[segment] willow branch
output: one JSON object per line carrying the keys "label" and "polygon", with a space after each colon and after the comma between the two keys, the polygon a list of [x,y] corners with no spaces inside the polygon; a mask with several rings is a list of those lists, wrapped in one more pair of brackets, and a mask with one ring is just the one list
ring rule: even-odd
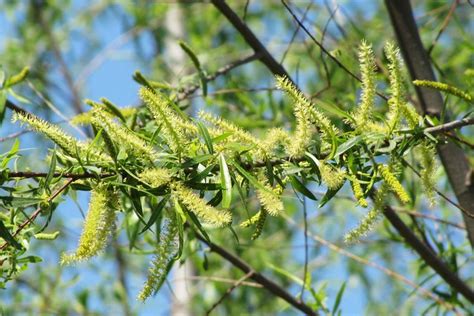
{"label": "willow branch", "polygon": [[465,118],[458,120],[453,121],[443,124],[432,127],[425,128],[424,131],[431,134],[437,134],[446,132],[461,128],[462,127],[469,125],[473,125],[474,123],[474,117],[468,117],[470,118]]}
{"label": "willow branch", "polygon": [[[104,173],[100,174],[82,173],[68,173],[54,172],[53,177],[69,178],[75,180],[81,179],[98,178],[104,178],[116,175],[113,173]],[[9,172],[8,175],[9,178],[21,178],[25,179],[30,178],[44,178],[48,176],[48,173],[44,172],[36,172],[22,171],[17,172]]]}
{"label": "willow branch", "polygon": [[[400,274],[376,263],[356,255],[346,250],[311,232],[308,232],[308,236],[315,241],[327,247],[331,250],[336,252],[359,263],[378,270],[390,277],[403,283],[413,288],[417,292],[419,291],[422,295],[435,301],[441,305],[445,306],[448,309],[453,310],[454,308],[451,304],[447,302],[432,292],[420,285],[419,285]],[[284,214],[282,215],[286,221],[292,225],[301,229],[305,229],[299,225],[290,217]]]}
{"label": "willow branch", "polygon": [[[409,0],[399,0],[397,1],[385,0],[385,5],[389,14],[400,48],[402,52],[412,80],[422,80],[437,81],[430,63],[429,57],[422,43],[411,5]],[[456,145],[451,140],[437,144],[437,150],[447,175],[448,179],[460,205],[471,214],[474,214],[474,184],[467,182],[466,179],[471,174],[472,170],[467,156],[463,149]],[[442,115],[449,120],[450,113],[445,112],[445,105],[442,97],[439,91],[423,87],[414,86],[421,105],[417,108],[420,113],[431,115],[438,117]],[[471,247],[474,247],[474,220],[463,213],[464,220]]]}
{"label": "willow branch", "polygon": [[[40,205],[27,220],[20,225],[12,236],[13,237],[17,236],[21,231],[35,220],[37,216],[41,213],[42,209]],[[50,203],[66,189],[71,183],[75,181],[75,179],[71,178],[70,178],[46,200],[48,201],[46,202]],[[7,242],[0,246],[0,250],[1,250],[5,249],[8,245],[8,243]]]}
{"label": "willow branch", "polygon": [[309,306],[304,303],[299,301],[279,285],[277,284],[260,273],[255,271],[249,264],[239,257],[234,255],[218,245],[212,242],[207,240],[198,233],[196,232],[196,237],[210,248],[210,250],[214,252],[245,273],[250,275],[249,277],[276,296],[281,298],[295,308],[307,315],[318,315],[318,313]]}
{"label": "willow branch", "polygon": [[427,265],[428,265],[448,284],[457,292],[466,298],[469,302],[474,303],[474,292],[464,281],[460,279],[458,275],[452,271],[447,264],[443,261],[426,245],[414,234],[410,228],[405,225],[405,224],[390,206],[386,205],[383,210],[383,213],[388,220],[392,225],[412,248],[417,252]]}
{"label": "willow branch", "polygon": [[[222,67],[212,74],[205,77],[205,81],[208,82],[212,81],[221,76],[226,74],[232,70],[240,66],[244,65],[260,58],[262,53],[255,53],[245,57],[234,61]],[[178,96],[177,100],[179,101],[183,100],[187,98],[197,90],[198,90],[200,86],[198,83],[187,88]]]}
{"label": "willow branch", "polygon": [[246,274],[241,278],[235,282],[232,286],[228,288],[224,294],[220,297],[218,301],[211,306],[212,307],[208,309],[205,315],[210,315],[213,310],[220,304],[224,301],[224,300],[234,289],[238,287],[255,272],[251,271],[250,272]]}
{"label": "willow branch", "polygon": [[268,50],[264,46],[246,24],[227,4],[224,0],[211,0],[211,2],[227,19],[242,36],[249,46],[253,49],[255,53],[261,55],[260,60],[273,74],[287,77],[290,81],[291,79],[289,74],[283,66],[279,63],[276,60]]}

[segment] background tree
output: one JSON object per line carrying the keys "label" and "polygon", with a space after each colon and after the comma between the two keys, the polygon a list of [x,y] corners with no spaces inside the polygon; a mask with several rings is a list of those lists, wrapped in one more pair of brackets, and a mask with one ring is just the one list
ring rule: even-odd
{"label": "background tree", "polygon": [[[166,315],[168,298],[174,295],[160,271],[147,280],[165,282],[158,295],[142,304],[135,301],[142,288],[153,253],[165,248],[152,267],[167,261],[182,227],[183,249],[178,262],[191,261],[197,272],[187,280],[194,288],[190,309],[195,313],[293,313],[298,312],[390,314],[396,308],[407,314],[438,311],[458,314],[469,313],[472,303],[472,204],[470,128],[458,129],[470,123],[470,95],[449,87],[420,82],[417,89],[407,79],[438,80],[467,92],[472,86],[472,8],[470,2],[412,2],[360,3],[252,1],[182,1],[183,27],[187,35],[181,47],[186,64],[177,61],[169,18],[171,5],[152,1],[128,2],[34,1],[11,1],[0,5],[4,14],[0,18],[3,75],[0,100],[5,100],[3,125],[2,200],[2,303],[3,313],[91,313],[156,314],[157,307]],[[75,249],[85,217],[95,216],[108,221],[101,240],[112,240],[101,256],[72,268],[59,266],[61,254]],[[193,216],[191,198],[186,199],[186,186],[205,180],[213,183],[193,188],[220,208],[229,202],[235,222],[229,228],[200,228]],[[92,138],[100,146],[69,149],[70,138],[42,144],[45,139],[9,123],[13,114],[27,121],[24,111],[59,124],[80,139]],[[188,179],[184,187],[164,173],[143,173],[151,143],[158,152],[186,153],[162,165],[179,180]],[[248,131],[254,136],[205,115],[210,124],[201,125],[174,117],[180,112],[161,98],[170,98],[186,117],[196,117],[201,108]],[[94,244],[97,236],[84,229],[80,239],[87,241],[63,262],[100,251],[104,244]],[[398,73],[396,47],[384,45],[396,39],[408,68],[408,74]],[[263,216],[279,208],[270,185],[283,197],[284,209],[279,216]],[[114,227],[98,210],[108,208],[120,210]],[[139,197],[143,190],[161,196],[160,185],[170,190],[170,201],[154,197]],[[133,133],[107,123],[111,113],[119,117]],[[140,85],[154,88],[162,94],[156,96],[141,89],[146,108],[136,96]],[[379,199],[371,184],[383,192],[383,183],[398,194]],[[176,130],[191,134],[189,145],[180,148]],[[364,208],[365,200],[383,212],[384,219]],[[339,174],[344,171],[344,187],[329,183]],[[439,168],[431,166],[435,146],[441,158]],[[243,228],[238,225],[256,215],[257,225]],[[404,103],[408,99],[423,117],[419,119]],[[383,137],[370,138],[366,131],[379,128]],[[287,77],[278,84],[289,96],[277,91],[275,75]],[[386,125],[359,125],[368,117]],[[359,169],[366,154],[373,169]],[[125,167],[142,182],[134,182],[131,175],[111,166]],[[372,111],[362,111],[364,102],[373,98]],[[115,194],[121,197],[121,207],[109,204]],[[281,143],[263,144],[254,139],[271,140],[270,134]],[[82,101],[90,98],[96,121],[90,119],[91,108]],[[186,225],[176,224],[181,214],[186,214]],[[342,241],[353,236],[359,242],[351,245]],[[321,130],[312,130],[305,122],[314,123]],[[292,140],[285,141],[285,132],[292,131]],[[315,108],[308,108],[304,98],[315,103]],[[92,155],[91,164],[78,158]],[[165,118],[175,118],[169,130]],[[265,144],[272,148],[272,154],[265,153]],[[127,138],[133,137],[133,146],[127,146]],[[404,118],[398,127],[397,114]],[[434,174],[436,182],[426,185]],[[308,150],[316,159],[303,155]],[[158,284],[149,281],[151,291]],[[218,141],[229,137],[230,144]],[[73,125],[82,121],[93,125]]]}

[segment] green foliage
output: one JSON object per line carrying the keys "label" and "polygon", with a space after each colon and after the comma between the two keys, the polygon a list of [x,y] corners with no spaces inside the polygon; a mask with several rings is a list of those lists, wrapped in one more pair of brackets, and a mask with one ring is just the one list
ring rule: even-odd
{"label": "green foliage", "polygon": [[[412,256],[402,259],[411,265],[402,265],[398,256],[400,237],[381,221],[382,206],[388,203],[403,210],[423,209],[422,189],[431,204],[435,203],[435,142],[445,140],[423,132],[426,126],[444,122],[420,117],[412,106],[413,92],[405,85],[400,54],[394,44],[385,45],[386,65],[381,57],[380,34],[386,34],[387,14],[379,10],[369,19],[356,8],[349,28],[347,23],[340,27],[342,10],[332,13],[322,34],[322,42],[349,69],[356,69],[355,58],[359,57],[361,85],[351,81],[341,68],[306,42],[299,42],[299,35],[281,60],[295,81],[282,77],[275,78],[276,85],[288,98],[281,98],[260,62],[232,70],[232,75],[218,76],[225,58],[241,57],[244,42],[223,20],[216,10],[184,5],[189,36],[180,45],[189,59],[189,70],[197,73],[187,76],[187,65],[178,73],[168,64],[163,50],[167,32],[162,25],[167,8],[157,3],[122,3],[109,10],[110,4],[101,1],[77,16],[72,24],[64,24],[68,3],[52,2],[41,10],[54,27],[57,43],[63,49],[70,45],[65,40],[68,29],[95,21],[105,22],[107,16],[123,9],[132,28],[121,40],[131,39],[147,65],[146,75],[136,71],[134,78],[142,87],[138,92],[143,105],[121,108],[106,99],[88,102],[93,110],[74,116],[70,123],[81,125],[91,139],[82,141],[48,121],[56,121],[41,112],[42,99],[31,105],[32,112],[48,119],[43,120],[31,115],[15,114],[15,118],[54,142],[58,149],[51,150],[44,164],[35,161],[30,167],[44,166],[44,176],[29,180],[9,177],[12,171],[22,170],[32,162],[19,154],[18,141],[2,158],[1,232],[4,246],[0,255],[2,287],[13,279],[21,281],[27,266],[40,261],[37,247],[60,248],[68,233],[54,212],[62,198],[50,199],[70,175],[82,175],[60,192],[76,202],[79,191],[91,192],[91,201],[75,253],[64,255],[64,262],[73,263],[101,254],[96,262],[112,259],[120,265],[120,254],[126,254],[127,273],[141,273],[145,269],[138,263],[152,255],[148,278],[138,298],[144,300],[159,291],[175,261],[192,260],[200,278],[222,278],[234,282],[243,276],[221,263],[195,238],[196,234],[226,246],[254,267],[293,291],[296,284],[305,288],[300,299],[315,309],[334,314],[347,312],[342,301],[356,289],[366,286],[364,294],[370,302],[366,313],[387,314],[391,306],[403,306],[402,313],[422,310],[432,298],[419,289],[412,293],[392,279],[374,282],[366,270],[309,244],[308,255],[308,273],[302,271],[298,248],[287,249],[300,240],[297,229],[288,226],[287,218],[301,220],[295,207],[302,198],[309,205],[305,219],[305,237],[315,231],[329,239],[356,243],[378,227],[383,228],[353,249],[355,253],[407,272],[419,283],[461,310],[466,303]],[[2,59],[15,76],[0,75],[0,112],[4,113],[3,103],[24,87],[21,83],[27,73],[19,62],[32,65],[28,83],[43,92],[63,89],[50,74],[51,56],[56,56],[53,40],[38,30],[37,11],[30,8],[26,24],[35,26],[17,34],[23,45],[8,41],[5,46],[11,54]],[[229,1],[239,15],[273,49],[293,29],[279,3],[261,3],[262,11],[245,9],[242,3]],[[114,271],[110,280],[73,295],[75,304],[61,304],[61,287],[45,294],[43,285],[34,290],[42,297],[54,297],[58,313],[95,314],[90,302],[91,296],[100,293],[95,299],[122,304],[127,301],[127,291],[120,287]],[[268,314],[285,313],[288,305],[270,297],[263,291],[251,289],[252,281],[246,278],[218,308],[219,313],[240,314],[251,312]],[[455,272],[469,265],[462,260],[470,255],[451,232],[412,217],[406,218],[415,232],[430,242]],[[459,86],[465,85],[459,75],[470,62],[470,43],[459,40],[460,33],[448,28],[444,31],[459,44],[451,46],[440,42],[449,60],[436,47],[430,56],[441,63],[440,80]],[[229,289],[230,284],[207,281],[196,295],[192,311],[199,315]],[[466,99],[461,104],[447,98],[446,107],[459,106],[455,114],[468,113],[469,95],[458,88],[415,82]],[[328,266],[339,266],[340,261],[352,278],[347,282],[320,282]],[[153,39],[157,50],[151,59],[144,55],[138,35],[143,31]],[[51,269],[33,284],[59,283],[60,273]],[[456,220],[441,201],[435,216]],[[408,161],[419,170],[420,179],[401,169]],[[450,308],[436,300],[426,313]],[[264,31],[270,24],[278,29],[276,41]],[[37,220],[21,229],[36,208],[40,210]],[[445,12],[434,6],[428,15],[437,17],[426,24],[442,22],[434,12]],[[343,236],[360,210],[368,213],[358,215],[359,224]],[[199,99],[191,104],[188,93],[200,87],[202,92],[191,96]],[[18,291],[14,292],[18,302],[30,301]],[[80,89],[85,77],[81,73],[74,87]],[[388,95],[388,108],[378,95]],[[268,262],[282,262],[281,268],[269,266]],[[360,44],[358,54],[355,49],[362,36],[368,39]],[[341,36],[335,34],[333,24],[340,28]],[[85,55],[77,60],[89,60],[92,55]],[[46,312],[32,307],[30,313]],[[316,32],[320,14],[314,19]],[[94,32],[86,31],[87,36],[94,37]],[[196,107],[202,110],[194,117]],[[92,52],[99,45],[86,49]],[[77,267],[85,271],[88,265]]]}

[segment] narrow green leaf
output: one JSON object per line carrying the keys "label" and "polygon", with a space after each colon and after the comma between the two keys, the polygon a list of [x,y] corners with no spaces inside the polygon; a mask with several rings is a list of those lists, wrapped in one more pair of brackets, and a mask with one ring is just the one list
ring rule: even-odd
{"label": "narrow green leaf", "polygon": [[207,79],[205,73],[202,68],[200,63],[199,60],[196,55],[189,46],[185,43],[181,41],[178,43],[185,53],[189,56],[198,72],[201,82],[201,86],[203,91],[203,95],[207,97]]}
{"label": "narrow green leaf", "polygon": [[143,75],[140,71],[135,71],[134,76],[133,74],[133,79],[138,83],[143,86],[147,87],[148,88],[152,91],[154,91],[153,87]]}
{"label": "narrow green leaf", "polygon": [[271,191],[270,191],[263,185],[254,177],[249,173],[235,161],[232,161],[232,165],[238,170],[241,175],[245,178],[255,187],[261,190],[272,193]]}
{"label": "narrow green leaf", "polygon": [[23,257],[18,259],[16,262],[21,264],[24,263],[38,263],[43,261],[43,259],[41,257],[37,256],[26,256],[28,257]]}
{"label": "narrow green leaf", "polygon": [[329,202],[342,187],[342,184],[341,186],[333,190],[329,189],[328,190],[321,200],[319,206],[320,208],[324,206],[327,202]]}
{"label": "narrow green leaf", "polygon": [[5,116],[6,108],[7,95],[5,90],[0,90],[0,124],[2,123]]}
{"label": "narrow green leaf", "polygon": [[361,141],[363,140],[362,136],[360,135],[353,137],[348,140],[339,146],[338,147],[334,155],[334,157],[338,157],[339,156],[356,145]]}
{"label": "narrow green leaf", "polygon": [[0,200],[4,206],[11,207],[26,207],[30,206],[35,205],[43,201],[43,199],[41,198],[27,197],[22,197],[4,196],[0,196]]}
{"label": "narrow green leaf", "polygon": [[317,199],[313,193],[307,189],[305,185],[295,176],[291,175],[293,176],[290,176],[290,181],[294,189],[310,199],[317,201]]}
{"label": "narrow green leaf", "polygon": [[18,137],[17,139],[15,139],[14,143],[12,146],[12,147],[5,157],[2,161],[1,165],[1,169],[2,169],[6,168],[9,162],[15,155],[18,152],[20,144]]}
{"label": "narrow green leaf", "polygon": [[19,73],[12,76],[5,81],[5,88],[16,85],[20,83],[25,80],[29,73],[29,67],[24,67]]}
{"label": "narrow green leaf", "polygon": [[338,292],[332,309],[332,315],[334,315],[338,310],[346,285],[346,282],[344,282]]}
{"label": "narrow green leaf", "polygon": [[222,153],[219,155],[220,177],[221,183],[223,190],[223,192],[222,207],[226,209],[230,208],[232,197],[232,183],[228,167],[223,154]]}
{"label": "narrow green leaf", "polygon": [[202,171],[196,175],[192,178],[187,181],[187,182],[194,183],[198,183],[205,179],[209,174],[211,171],[211,170],[216,166],[211,164]]}
{"label": "narrow green leaf", "polygon": [[211,240],[209,236],[202,226],[194,213],[187,211],[186,210],[186,215],[188,216],[191,221],[190,222],[201,234],[209,243]]}
{"label": "narrow green leaf", "polygon": [[205,142],[207,147],[210,154],[213,154],[214,152],[212,140],[206,127],[203,123],[199,121],[195,121],[200,133],[204,139]]}
{"label": "narrow green leaf", "polygon": [[15,240],[6,227],[1,219],[0,220],[0,237],[4,239],[7,243],[18,249],[22,249],[22,246]]}
{"label": "narrow green leaf", "polygon": [[51,161],[47,176],[45,180],[45,187],[48,188],[54,176],[54,174],[56,167],[57,158],[56,154],[56,150],[54,150],[51,159]]}
{"label": "narrow green leaf", "polygon": [[202,155],[194,157],[193,158],[186,161],[181,165],[181,168],[185,169],[193,166],[198,164],[209,160],[215,157],[213,156],[215,155],[208,154],[204,154],[206,155]]}
{"label": "narrow green leaf", "polygon": [[140,234],[141,234],[150,228],[157,220],[162,213],[162,211],[164,207],[168,201],[169,200],[169,196],[166,196],[160,201],[156,207],[157,208],[152,209],[152,213],[148,221],[145,226],[141,231]]}
{"label": "narrow green leaf", "polygon": [[126,123],[126,119],[125,118],[121,112],[112,102],[105,98],[101,98],[100,100],[105,106],[109,112],[113,114],[121,120],[122,122]]}

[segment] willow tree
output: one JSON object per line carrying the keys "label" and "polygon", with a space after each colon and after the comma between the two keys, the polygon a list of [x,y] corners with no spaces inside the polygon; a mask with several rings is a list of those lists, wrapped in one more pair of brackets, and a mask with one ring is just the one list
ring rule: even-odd
{"label": "willow tree", "polygon": [[[65,198],[76,200],[79,193],[90,192],[79,238],[56,251],[58,271],[82,270],[94,257],[94,262],[109,261],[111,253],[119,268],[118,287],[103,283],[100,290],[114,294],[126,314],[134,313],[133,296],[146,304],[161,297],[173,267],[189,259],[199,268],[195,276],[232,284],[207,282],[191,303],[193,312],[273,313],[291,309],[308,314],[352,312],[350,293],[358,288],[343,278],[333,282],[318,265],[318,258],[325,264],[339,263],[342,256],[357,262],[337,271],[366,282],[367,311],[380,313],[402,305],[408,313],[439,311],[460,314],[470,311],[474,294],[469,285],[474,216],[468,158],[473,145],[458,130],[474,123],[467,110],[474,101],[466,86],[448,76],[454,66],[439,69],[444,82],[436,81],[428,58],[460,3],[454,2],[428,54],[423,47],[409,2],[389,2],[373,11],[389,13],[397,40],[362,33],[355,22],[350,32],[343,27],[342,9],[333,8],[319,40],[308,25],[314,4],[310,3],[304,11],[287,2],[263,4],[263,9],[249,5],[230,7],[225,1],[213,0],[211,5],[199,4],[182,7],[190,13],[205,8],[199,16],[190,15],[188,43],[179,42],[196,74],[169,83],[162,78],[169,74],[159,64],[167,60],[165,50],[154,71],[137,71],[132,75],[138,85],[137,104],[125,107],[106,98],[81,101],[80,85],[75,81],[54,32],[54,19],[69,21],[54,5],[33,2],[27,12],[40,24],[41,33],[61,69],[76,112],[65,122],[75,129],[68,131],[50,117],[43,118],[17,101],[31,102],[31,90],[58,113],[46,94],[54,86],[40,69],[44,62],[40,59],[16,74],[5,73],[1,81],[2,102],[16,130],[22,127],[50,141],[41,166],[47,170],[27,170],[25,163],[33,158],[22,154],[18,137],[2,156],[2,206],[1,236],[2,284],[8,295],[22,302],[21,290],[11,288],[17,283],[35,287],[27,277],[31,263],[48,276],[33,245],[59,245],[69,218],[57,215]],[[281,62],[257,37],[250,26],[258,20],[271,27],[271,14],[296,23],[283,28],[294,31]],[[136,8],[122,7],[135,24],[126,34],[132,37],[147,29],[159,48],[161,24],[153,19],[165,13],[166,6],[148,3]],[[255,53],[216,69],[212,57],[220,51],[204,53],[216,39],[230,50],[251,48]],[[373,278],[390,278],[389,303],[370,291]],[[87,299],[95,291],[88,289],[77,297],[79,307],[58,306],[56,312],[88,312]],[[149,266],[138,273],[143,282],[129,284],[137,256]],[[252,73],[256,84],[267,81],[271,86],[265,96],[252,96]],[[310,245],[310,239],[339,255],[333,258]],[[296,247],[301,234],[304,252],[294,256],[284,247]],[[189,106],[189,99],[199,92],[207,104]],[[221,21],[222,26],[203,30],[206,19]],[[31,311],[47,312],[44,302],[29,307]],[[360,265],[383,272],[384,276],[362,271]],[[378,25],[376,16],[366,20],[367,25]],[[327,27],[333,22],[341,38]],[[342,38],[349,39],[355,50],[342,43]],[[462,215],[465,225],[451,222]],[[301,68],[300,80],[290,74]],[[229,88],[247,83],[249,89]],[[331,36],[334,43],[327,44],[323,38]],[[449,183],[457,200],[450,198]],[[13,305],[5,311],[20,312]],[[314,58],[314,49],[320,50],[320,57]],[[382,263],[375,262],[374,256],[382,257]],[[310,41],[295,42],[299,36]],[[137,38],[137,52],[143,50]],[[451,226],[467,231],[452,231]],[[270,249],[282,249],[282,254]]]}

